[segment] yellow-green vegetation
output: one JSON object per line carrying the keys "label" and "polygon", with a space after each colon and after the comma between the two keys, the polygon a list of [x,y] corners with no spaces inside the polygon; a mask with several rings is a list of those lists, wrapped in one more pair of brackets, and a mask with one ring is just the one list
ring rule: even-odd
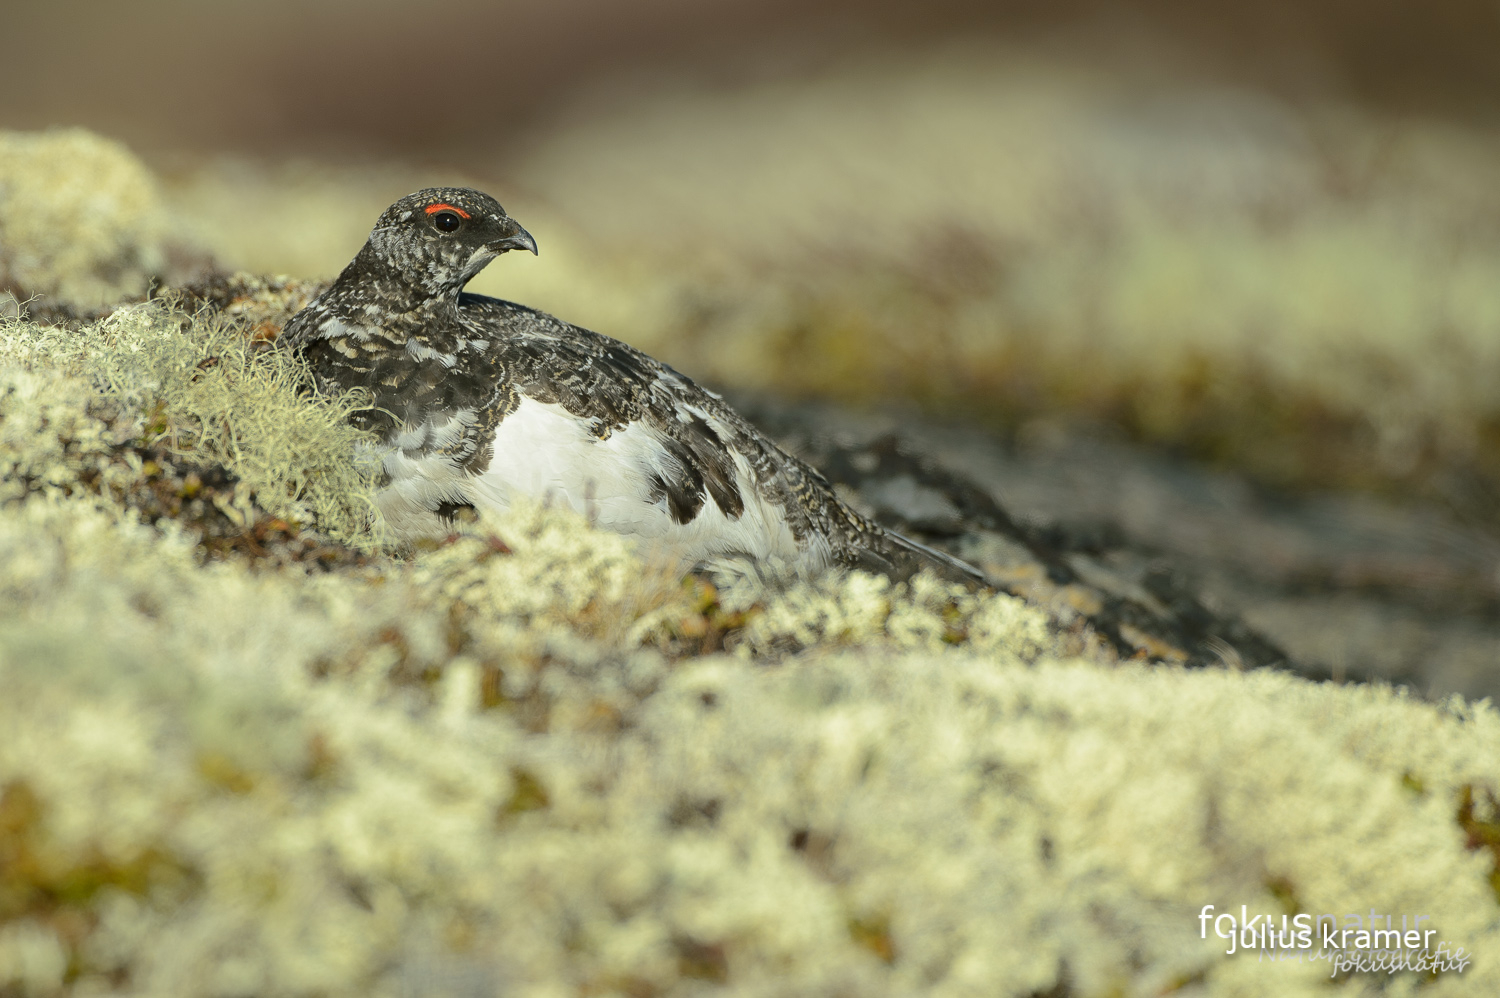
{"label": "yellow-green vegetation", "polygon": [[[0,974],[14,994],[688,994],[708,982],[731,994],[811,993],[1009,995],[1163,993],[1299,995],[1367,993],[1387,979],[1354,978],[1330,989],[1327,964],[1263,964],[1198,938],[1198,909],[1419,914],[1479,961],[1422,993],[1483,994],[1496,988],[1494,856],[1469,850],[1454,812],[1475,786],[1494,787],[1500,718],[1490,707],[1415,703],[1385,689],[1318,686],[1289,677],[1028,660],[1035,648],[892,642],[865,626],[772,665],[744,653],[672,658],[651,637],[690,609],[670,586],[643,599],[619,542],[541,512],[479,526],[470,537],[381,572],[316,576],[201,563],[190,540],[80,501],[38,497],[0,509],[0,593],[8,606],[0,632],[0,858]],[[1495,821],[1484,799],[1470,820]]]}
{"label": "yellow-green vegetation", "polygon": [[362,466],[360,446],[367,438],[346,423],[358,396],[332,400],[310,398],[310,378],[296,357],[255,342],[244,329],[205,314],[195,319],[157,302],[121,308],[102,321],[76,328],[12,321],[0,323],[0,464],[5,473],[0,498],[19,498],[38,490],[68,495],[84,489],[118,496],[143,472],[146,451],[156,447],[191,464],[232,468],[241,488],[226,515],[245,517],[251,497],[273,516],[316,525],[331,538],[367,550],[375,547],[370,470]]}
{"label": "yellow-green vegetation", "polygon": [[[162,301],[123,307],[104,320],[53,327],[15,319],[0,328],[0,995],[104,995],[912,995],[990,996],[1484,994],[1499,992],[1500,716],[1488,703],[1422,703],[1386,688],[1316,685],[1287,675],[1061,660],[1046,617],[1016,599],[938,583],[830,576],[769,594],[680,579],[574,516],[535,507],[479,519],[416,551],[392,552],[372,519],[369,441],[343,421],[359,400],[314,398],[296,361],[264,344],[251,279],[227,312],[191,314]],[[1414,916],[1475,958],[1463,974],[1330,977],[1327,962],[1261,962],[1198,934],[1207,904],[1223,912]],[[277,538],[317,536],[348,558],[263,558],[253,543],[216,547],[210,534],[272,523]]]}

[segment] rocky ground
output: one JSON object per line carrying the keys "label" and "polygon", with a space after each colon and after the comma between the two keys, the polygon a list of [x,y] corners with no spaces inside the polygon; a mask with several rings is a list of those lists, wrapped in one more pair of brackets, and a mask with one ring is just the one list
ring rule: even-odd
{"label": "rocky ground", "polygon": [[791,448],[820,467],[883,521],[973,557],[1018,592],[1065,610],[1070,604],[1093,623],[1118,653],[1201,664],[1223,660],[1234,666],[1278,665],[1314,679],[1389,680],[1426,696],[1494,697],[1500,688],[1500,533],[1436,508],[1352,493],[1289,494],[1267,491],[1231,471],[1215,470],[1121,440],[1115,435],[1035,422],[1007,441],[962,427],[932,423],[911,412],[862,413],[828,406],[790,405],[764,398],[738,400],[742,408]]}

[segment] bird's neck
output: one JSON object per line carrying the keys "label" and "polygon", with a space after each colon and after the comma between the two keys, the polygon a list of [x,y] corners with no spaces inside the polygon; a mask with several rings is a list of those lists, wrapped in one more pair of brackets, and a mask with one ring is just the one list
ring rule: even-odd
{"label": "bird's neck", "polygon": [[449,275],[432,273],[419,267],[403,268],[393,264],[367,244],[334,281],[326,296],[338,310],[349,310],[351,314],[338,316],[345,319],[358,318],[354,313],[364,312],[373,306],[392,315],[419,315],[431,317],[447,314],[456,315],[461,284]]}
{"label": "bird's neck", "polygon": [[433,294],[404,275],[398,275],[373,254],[361,253],[316,300],[291,320],[283,331],[287,342],[297,348],[321,342],[332,346],[317,352],[333,369],[352,366],[362,369],[379,357],[397,356],[411,349],[412,342],[431,349],[450,351],[462,335],[458,307],[458,288],[440,288]]}

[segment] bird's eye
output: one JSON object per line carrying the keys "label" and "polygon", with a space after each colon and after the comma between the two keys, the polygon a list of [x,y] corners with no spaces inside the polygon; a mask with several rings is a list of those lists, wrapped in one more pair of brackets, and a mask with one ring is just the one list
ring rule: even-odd
{"label": "bird's eye", "polygon": [[462,225],[461,217],[453,211],[439,211],[432,216],[433,225],[442,232],[454,232]]}

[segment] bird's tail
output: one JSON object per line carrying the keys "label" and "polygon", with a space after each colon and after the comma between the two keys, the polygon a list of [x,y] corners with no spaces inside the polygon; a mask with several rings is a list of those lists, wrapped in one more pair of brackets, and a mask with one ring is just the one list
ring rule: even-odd
{"label": "bird's tail", "polygon": [[889,530],[883,530],[876,541],[861,551],[854,567],[885,574],[898,581],[904,581],[924,569],[929,569],[945,580],[963,583],[971,588],[993,588],[994,584],[980,569],[958,558]]}

